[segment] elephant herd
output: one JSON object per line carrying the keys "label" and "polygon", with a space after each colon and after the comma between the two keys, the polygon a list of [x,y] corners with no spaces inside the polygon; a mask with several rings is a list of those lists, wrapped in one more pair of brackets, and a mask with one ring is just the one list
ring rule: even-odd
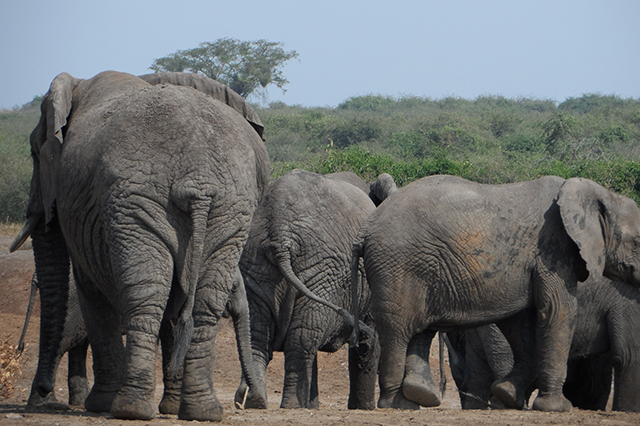
{"label": "elephant herd", "polygon": [[[534,389],[539,390],[531,408],[544,411],[568,411],[573,407],[604,409],[614,373],[614,410],[640,411],[640,332],[636,324],[640,311],[640,211],[633,201],[586,179],[549,177],[506,185],[479,184],[451,176],[428,176],[398,189],[391,175],[383,174],[369,186],[351,172],[322,175],[296,169],[269,183],[269,160],[260,119],[242,97],[213,80],[194,74],[162,73],[139,76],[107,71],[85,81],[64,73],[55,78],[41,104],[41,118],[30,139],[34,167],[25,224],[10,249],[15,250],[31,236],[36,264],[34,283],[40,291],[41,319],[39,362],[28,404],[55,402],[53,379],[62,353],[83,366],[88,342],[93,352],[94,383],[89,392],[82,366],[69,381],[71,403],[123,419],[152,419],[158,410],[187,420],[220,421],[223,413],[212,384],[213,345],[221,317],[231,315],[234,321],[243,377],[234,399],[248,408],[267,408],[265,372],[274,351],[284,351],[285,371],[282,408],[313,408],[319,405],[317,351],[334,351],[349,343],[349,409],[374,409],[376,380],[380,390],[377,407],[409,409],[439,405],[441,395],[431,379],[428,354],[435,332],[446,332],[452,370],[465,409],[497,406],[523,409]],[[155,407],[155,359],[159,341],[162,347],[164,394],[159,407]]]}

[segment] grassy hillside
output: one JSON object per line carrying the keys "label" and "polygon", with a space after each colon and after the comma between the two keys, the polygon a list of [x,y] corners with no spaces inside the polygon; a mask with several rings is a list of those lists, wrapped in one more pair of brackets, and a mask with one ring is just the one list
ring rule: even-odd
{"label": "grassy hillside", "polygon": [[41,99],[37,98],[32,102],[25,105],[19,110],[4,111],[0,110],[0,222],[18,222],[24,220],[32,171],[32,163],[30,153],[29,135],[38,122],[40,116],[39,105]]}
{"label": "grassy hillside", "polygon": [[[267,108],[255,107],[265,125],[265,135],[272,162],[272,178],[296,167],[322,173],[352,170],[370,182],[381,172],[389,172],[401,186],[420,177],[438,173],[454,174],[483,183],[503,183],[532,179],[549,173],[564,177],[583,176],[640,201],[640,100],[619,98],[615,96],[589,95],[568,99],[558,105],[553,101],[524,98],[508,99],[498,96],[485,96],[472,100],[451,97],[437,100],[415,97],[396,98],[372,95],[350,98],[335,108],[310,108],[274,103]],[[28,137],[39,118],[38,98],[18,110],[0,112],[0,181],[0,221],[23,221],[31,171]]]}
{"label": "grassy hillside", "polygon": [[558,105],[549,100],[519,99],[486,96],[471,100],[448,98],[437,100],[409,97],[399,99],[377,96],[352,97],[335,108],[306,108],[276,104],[258,110],[267,128],[265,132],[274,167],[274,176],[294,167],[300,167],[323,173],[351,169],[370,181],[382,171],[390,172],[401,185],[424,176],[437,173],[455,174],[475,181],[487,183],[504,183],[532,179],[549,173],[565,177],[581,176],[589,178],[640,201],[640,101],[612,96],[586,95],[579,98],[571,98]]}

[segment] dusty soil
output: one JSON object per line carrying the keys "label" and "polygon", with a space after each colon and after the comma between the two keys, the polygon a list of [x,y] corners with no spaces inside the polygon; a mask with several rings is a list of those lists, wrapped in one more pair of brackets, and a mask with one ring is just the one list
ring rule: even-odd
{"label": "dusty soil", "polygon": [[[568,413],[543,413],[531,411],[499,410],[461,410],[454,382],[448,373],[447,390],[441,407],[411,411],[389,410],[357,411],[347,410],[348,386],[347,352],[345,347],[333,354],[319,353],[319,376],[320,408],[315,410],[284,410],[279,408],[283,373],[283,357],[281,353],[275,354],[268,371],[269,408],[265,410],[239,410],[233,406],[233,396],[240,377],[240,369],[232,326],[228,322],[223,325],[216,342],[215,383],[217,394],[225,409],[223,424],[248,424],[281,425],[285,424],[330,425],[338,424],[381,425],[425,424],[436,425],[548,425],[552,424],[573,425],[640,425],[640,413],[597,412],[574,409]],[[21,373],[15,380],[15,389],[9,398],[0,398],[0,425],[11,424],[50,425],[56,424],[75,425],[170,425],[199,423],[181,421],[175,416],[158,415],[153,421],[123,421],[114,419],[107,414],[93,414],[76,407],[68,411],[27,408],[26,403],[37,362],[39,311],[37,305],[27,333],[27,348],[20,359]],[[7,249],[14,235],[0,235],[0,340],[16,345],[20,334],[28,301],[33,262],[30,246],[10,255]],[[67,401],[66,356],[62,361],[56,383],[56,394],[61,401]],[[432,366],[435,380],[439,380],[436,346],[432,351]],[[159,373],[157,395],[158,402],[162,391],[161,377]]]}

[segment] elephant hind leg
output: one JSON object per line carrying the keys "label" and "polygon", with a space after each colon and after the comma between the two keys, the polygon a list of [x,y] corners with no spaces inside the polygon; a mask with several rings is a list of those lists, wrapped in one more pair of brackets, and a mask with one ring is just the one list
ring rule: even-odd
{"label": "elephant hind leg", "polygon": [[184,362],[183,379],[180,404],[177,417],[182,420],[213,421],[221,421],[223,416],[223,408],[216,396],[213,386],[213,359],[214,343],[218,328],[213,324],[204,324],[196,319],[192,341]]}
{"label": "elephant hind leg", "polygon": [[116,259],[114,267],[120,284],[120,298],[123,318],[122,322],[126,335],[126,375],[121,388],[113,402],[111,413],[115,418],[148,420],[155,417],[157,408],[155,401],[156,379],[155,362],[162,320],[167,304],[173,276],[173,261],[170,253],[159,244],[147,244],[141,248],[136,246],[143,241],[132,245],[129,250],[138,249],[138,255],[137,262],[131,266],[127,260]]}
{"label": "elephant hind leg", "polygon": [[124,377],[125,353],[122,341],[122,334],[120,326],[120,318],[105,297],[94,289],[84,287],[78,273],[76,273],[79,297],[84,301],[81,305],[90,343],[92,348],[94,379],[94,384],[84,403],[86,411],[101,413],[110,411],[113,401],[121,387]]}
{"label": "elephant hind leg", "polygon": [[218,331],[219,321],[225,310],[232,289],[234,276],[237,266],[241,248],[241,244],[229,244],[224,246],[206,260],[206,264],[201,270],[198,286],[195,295],[193,313],[194,332],[183,365],[183,378],[178,418],[182,420],[215,421],[221,421],[223,416],[223,408],[216,396],[213,386],[213,372],[214,342]]}
{"label": "elephant hind leg", "polygon": [[378,408],[419,409],[420,405],[406,398],[401,390],[405,374],[405,370],[408,342],[397,339],[390,341],[382,341],[384,335],[381,335],[381,349],[379,369],[379,381],[380,393],[378,403]]}
{"label": "elephant hind leg", "polygon": [[429,364],[429,358],[431,343],[436,332],[426,330],[414,336],[410,341],[407,352],[405,371],[405,376],[402,385],[403,394],[407,399],[425,407],[432,407],[441,405],[441,397],[440,392],[433,381]]}
{"label": "elephant hind leg", "polygon": [[300,348],[290,348],[285,350],[285,374],[282,399],[281,404],[281,408],[291,409],[296,408],[319,408],[317,352],[312,353]]}

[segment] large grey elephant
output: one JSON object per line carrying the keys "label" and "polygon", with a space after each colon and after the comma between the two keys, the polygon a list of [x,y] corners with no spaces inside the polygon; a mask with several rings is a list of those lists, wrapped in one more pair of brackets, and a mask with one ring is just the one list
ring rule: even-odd
{"label": "large grey elephant", "polygon": [[[226,309],[252,215],[269,179],[269,162],[259,123],[247,104],[211,97],[217,92],[233,97],[229,90],[200,90],[220,87],[220,83],[192,74],[170,73],[142,78],[109,70],[85,81],[64,73],[55,78],[43,100],[41,120],[30,136],[34,166],[26,224],[10,248],[14,250],[31,234],[44,314],[53,320],[45,322],[40,344],[42,353],[56,354],[48,347],[59,343],[65,316],[64,295],[68,293],[70,260],[78,289],[82,311],[92,349],[95,382],[84,404],[87,411],[111,412],[115,418],[149,419],[155,416],[155,356],[162,319],[176,322],[175,339],[171,370],[184,369],[178,416],[183,419],[221,420],[223,410],[214,393],[212,379],[213,342],[218,320]],[[43,396],[52,391],[54,359],[40,360],[37,376],[38,390]],[[126,335],[126,348],[122,345],[122,329]]]}
{"label": "large grey elephant", "polygon": [[[249,407],[267,408],[265,372],[274,351],[283,351],[285,356],[285,374],[281,408],[318,408],[317,351],[333,352],[349,341],[353,331],[352,320],[347,312],[351,310],[352,298],[349,288],[351,244],[361,224],[376,207],[367,194],[371,189],[351,171],[324,176],[302,170],[294,170],[272,182],[264,199],[256,211],[247,244],[241,258],[240,267],[246,284],[251,314],[252,345],[261,380],[259,387],[250,390],[245,405]],[[350,388],[348,408],[375,409],[374,394],[378,355],[377,337],[371,331],[362,337],[358,348],[352,347],[349,352]],[[361,274],[357,286],[357,296],[365,314],[364,323],[373,325],[368,311],[369,293]],[[377,193],[382,180],[394,179],[387,175],[372,185],[371,191]],[[246,389],[242,382],[236,394],[236,400],[242,400]]]}
{"label": "large grey elephant", "polygon": [[[638,388],[640,376],[640,293],[634,288],[621,282],[613,282],[603,277],[590,277],[583,283],[578,283],[577,292],[578,307],[575,332],[573,336],[568,362],[567,378],[562,393],[577,407],[582,409],[605,410],[611,389],[612,371],[615,377],[614,384],[613,411],[640,411],[640,395]],[[507,375],[513,365],[513,356],[510,346],[497,326],[492,324],[481,327],[447,334],[451,342],[450,350],[456,351],[450,359],[460,360],[452,371],[459,389],[462,408],[477,409],[487,407],[491,396],[491,383]]]}
{"label": "large grey elephant", "polygon": [[[508,407],[523,407],[525,391],[537,376],[539,392],[532,408],[544,411],[567,411],[572,405],[562,394],[576,314],[576,285],[591,274],[596,277],[603,275],[636,286],[640,286],[640,211],[632,200],[611,192],[590,180],[544,177],[533,181],[503,185],[483,185],[452,176],[431,176],[414,182],[399,190],[374,211],[362,227],[354,246],[354,264],[362,255],[371,293],[371,306],[381,347],[378,407],[418,408],[433,399],[433,387],[425,377],[428,359],[421,355],[430,344],[435,330],[446,331],[494,323],[501,327],[514,352],[514,368],[505,378],[493,384],[492,392]],[[527,326],[527,308],[535,308],[535,326]],[[535,331],[538,351],[535,355],[527,345]],[[529,364],[538,361],[538,371],[530,372]]]}

